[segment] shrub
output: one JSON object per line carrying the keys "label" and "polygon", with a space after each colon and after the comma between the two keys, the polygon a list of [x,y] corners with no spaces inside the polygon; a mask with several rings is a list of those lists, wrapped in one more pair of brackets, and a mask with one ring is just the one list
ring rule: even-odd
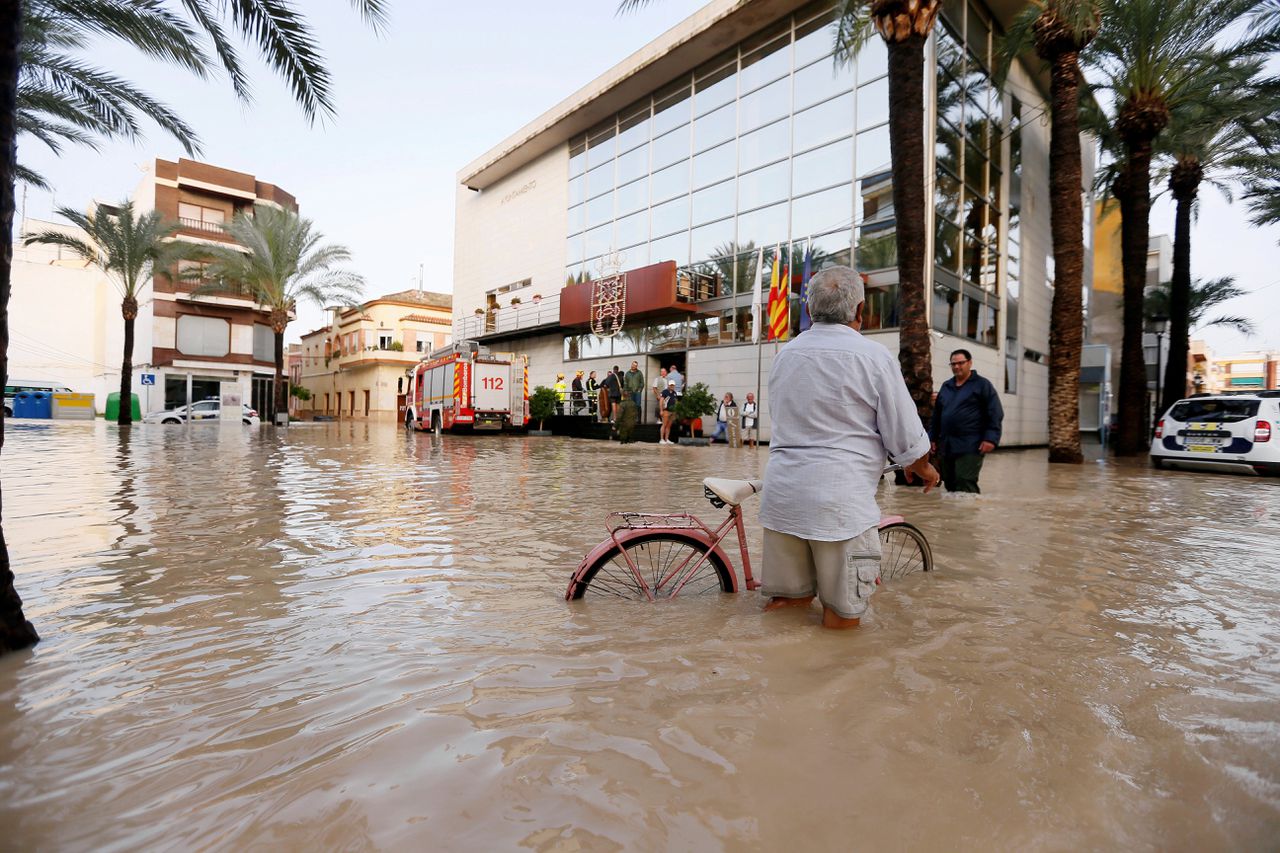
{"label": "shrub", "polygon": [[300,385],[292,384],[290,386],[290,395],[295,398],[303,402],[310,400],[312,395],[306,387]]}
{"label": "shrub", "polygon": [[529,399],[531,417],[539,420],[539,430],[543,430],[543,422],[556,413],[559,400],[555,390],[545,386],[536,386]]}
{"label": "shrub", "polygon": [[675,408],[676,417],[682,420],[689,420],[716,413],[717,401],[704,383],[696,383],[691,386],[686,386],[683,396],[678,401]]}
{"label": "shrub", "polygon": [[399,341],[393,341],[388,348],[391,351],[400,352],[404,352],[404,347],[403,342]]}

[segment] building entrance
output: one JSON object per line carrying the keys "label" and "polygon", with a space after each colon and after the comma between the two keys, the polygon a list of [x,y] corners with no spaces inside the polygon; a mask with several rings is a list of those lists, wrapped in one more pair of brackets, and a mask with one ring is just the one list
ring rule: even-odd
{"label": "building entrance", "polygon": [[273,392],[273,381],[272,377],[255,376],[252,381],[251,398],[250,406],[257,411],[263,423],[274,423],[275,417],[275,410]]}
{"label": "building entrance", "polygon": [[[166,374],[164,390],[164,410],[173,409],[187,404],[187,374]],[[192,376],[191,381],[191,403],[207,399],[220,399],[221,380],[204,377]]]}

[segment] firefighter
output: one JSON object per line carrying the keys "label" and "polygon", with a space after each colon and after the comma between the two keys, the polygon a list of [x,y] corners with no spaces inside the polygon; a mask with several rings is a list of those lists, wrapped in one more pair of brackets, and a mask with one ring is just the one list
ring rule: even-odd
{"label": "firefighter", "polygon": [[557,400],[557,407],[563,415],[564,414],[567,387],[563,373],[558,373],[556,381],[553,387]]}
{"label": "firefighter", "polygon": [[585,382],[585,387],[587,398],[588,414],[594,416],[598,413],[599,380],[597,380],[596,371],[591,370]]}
{"label": "firefighter", "polygon": [[584,370],[577,370],[574,378],[570,386],[571,390],[571,402],[572,414],[577,416],[585,406],[584,395]]}

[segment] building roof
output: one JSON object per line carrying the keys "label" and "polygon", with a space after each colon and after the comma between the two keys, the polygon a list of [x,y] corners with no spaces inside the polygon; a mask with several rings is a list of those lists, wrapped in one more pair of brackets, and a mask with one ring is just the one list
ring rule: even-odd
{"label": "building roof", "polygon": [[399,318],[401,322],[409,321],[414,322],[441,324],[451,324],[451,318],[418,314],[409,314]]}
{"label": "building roof", "polygon": [[452,310],[452,295],[427,291],[420,291],[416,289],[409,289],[383,295],[367,301],[365,304],[371,304],[377,302],[395,302],[439,308],[447,310]]}

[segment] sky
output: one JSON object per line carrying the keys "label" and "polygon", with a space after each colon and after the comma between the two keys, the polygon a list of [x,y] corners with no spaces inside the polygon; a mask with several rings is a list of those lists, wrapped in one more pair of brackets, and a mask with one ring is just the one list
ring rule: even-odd
{"label": "sky", "polygon": [[[203,161],[252,174],[297,196],[301,210],[329,240],[353,250],[353,268],[366,277],[366,297],[417,286],[420,266],[425,290],[452,292],[453,218],[457,174],[462,167],[704,5],[702,0],[656,0],[641,11],[617,17],[613,0],[459,3],[392,0],[390,25],[381,36],[369,31],[343,0],[310,0],[303,5],[332,71],[336,117],[310,126],[281,81],[262,65],[251,63],[254,99],[248,106],[237,100],[223,77],[204,82],[107,40],[96,44],[90,58],[174,107],[201,136]],[[1259,330],[1252,339],[1218,327],[1193,332],[1221,356],[1254,349],[1280,349],[1280,228],[1250,229],[1243,211],[1206,186],[1193,232],[1192,267],[1196,277],[1231,275],[1251,294],[1225,306],[1222,311],[1252,317]],[[45,175],[54,192],[19,188],[19,215],[51,220],[58,205],[84,209],[91,200],[118,201],[132,193],[151,161],[187,156],[176,142],[152,125],[143,142],[104,143],[99,150],[69,149],[57,158],[28,137],[20,141],[19,161]],[[286,334],[290,341],[324,323],[321,309],[304,304]],[[1156,201],[1151,220],[1151,234],[1172,233],[1173,209],[1166,197]]]}

